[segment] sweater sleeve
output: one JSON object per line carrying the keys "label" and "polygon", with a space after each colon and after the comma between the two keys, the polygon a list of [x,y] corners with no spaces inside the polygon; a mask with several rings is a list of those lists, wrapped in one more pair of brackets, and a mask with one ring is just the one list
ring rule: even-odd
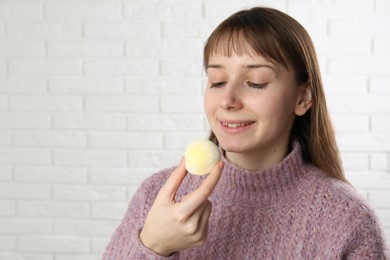
{"label": "sweater sleeve", "polygon": [[390,259],[389,252],[386,247],[386,243],[384,237],[380,224],[376,216],[372,213],[362,220],[362,221],[354,230],[349,238],[347,242],[347,247],[344,253],[343,259],[370,259],[383,260]]}
{"label": "sweater sleeve", "polygon": [[168,257],[160,256],[144,246],[140,239],[139,235],[145,221],[147,215],[152,205],[157,194],[164,182],[169,171],[168,170],[155,175],[146,180],[139,188],[133,197],[130,203],[127,211],[122,221],[112,236],[110,241],[103,256],[103,260],[124,260],[129,259],[133,260],[142,259],[179,259],[179,252],[175,253]]}

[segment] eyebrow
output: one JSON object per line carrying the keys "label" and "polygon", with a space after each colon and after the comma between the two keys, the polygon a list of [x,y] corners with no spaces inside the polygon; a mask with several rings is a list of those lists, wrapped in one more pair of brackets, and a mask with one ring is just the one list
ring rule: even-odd
{"label": "eyebrow", "polygon": [[[272,66],[267,64],[249,64],[242,67],[245,69],[253,69],[265,67],[265,68],[269,68],[275,71],[276,71],[275,67]],[[210,64],[205,68],[207,69],[211,68],[218,69],[224,68],[224,66],[219,64]]]}
{"label": "eyebrow", "polygon": [[[268,68],[272,70],[276,77],[279,77],[280,71],[275,67],[271,65],[267,64],[266,64],[260,63],[262,64],[249,64],[242,66],[242,68],[252,70],[250,69],[264,68]],[[209,64],[208,66],[207,64],[206,70],[210,68],[219,69],[223,69],[224,67],[223,65],[217,64]]]}

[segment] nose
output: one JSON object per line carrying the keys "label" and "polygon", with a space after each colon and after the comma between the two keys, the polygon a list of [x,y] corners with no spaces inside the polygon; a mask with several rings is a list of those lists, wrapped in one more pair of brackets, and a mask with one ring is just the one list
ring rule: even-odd
{"label": "nose", "polygon": [[224,109],[231,110],[235,110],[241,108],[243,104],[242,101],[240,93],[240,89],[238,84],[227,84],[225,88],[223,88],[222,96],[220,102],[220,107]]}

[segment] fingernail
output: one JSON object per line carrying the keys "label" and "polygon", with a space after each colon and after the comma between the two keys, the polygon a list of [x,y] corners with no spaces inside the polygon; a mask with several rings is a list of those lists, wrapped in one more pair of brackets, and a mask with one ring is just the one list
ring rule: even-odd
{"label": "fingernail", "polygon": [[220,169],[223,169],[224,165],[224,162],[221,160],[219,164]]}

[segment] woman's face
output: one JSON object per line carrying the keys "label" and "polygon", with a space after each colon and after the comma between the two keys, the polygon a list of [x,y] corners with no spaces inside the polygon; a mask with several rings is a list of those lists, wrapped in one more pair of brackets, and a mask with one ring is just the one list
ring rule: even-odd
{"label": "woman's face", "polygon": [[250,155],[260,156],[266,160],[273,160],[280,161],[286,154],[290,132],[301,98],[302,90],[296,83],[292,70],[288,70],[280,64],[271,63],[260,56],[238,55],[234,53],[230,56],[225,56],[221,54],[216,54],[210,57],[207,69],[208,81],[204,101],[205,110],[209,123],[221,146],[226,152],[227,158],[239,155]]}

